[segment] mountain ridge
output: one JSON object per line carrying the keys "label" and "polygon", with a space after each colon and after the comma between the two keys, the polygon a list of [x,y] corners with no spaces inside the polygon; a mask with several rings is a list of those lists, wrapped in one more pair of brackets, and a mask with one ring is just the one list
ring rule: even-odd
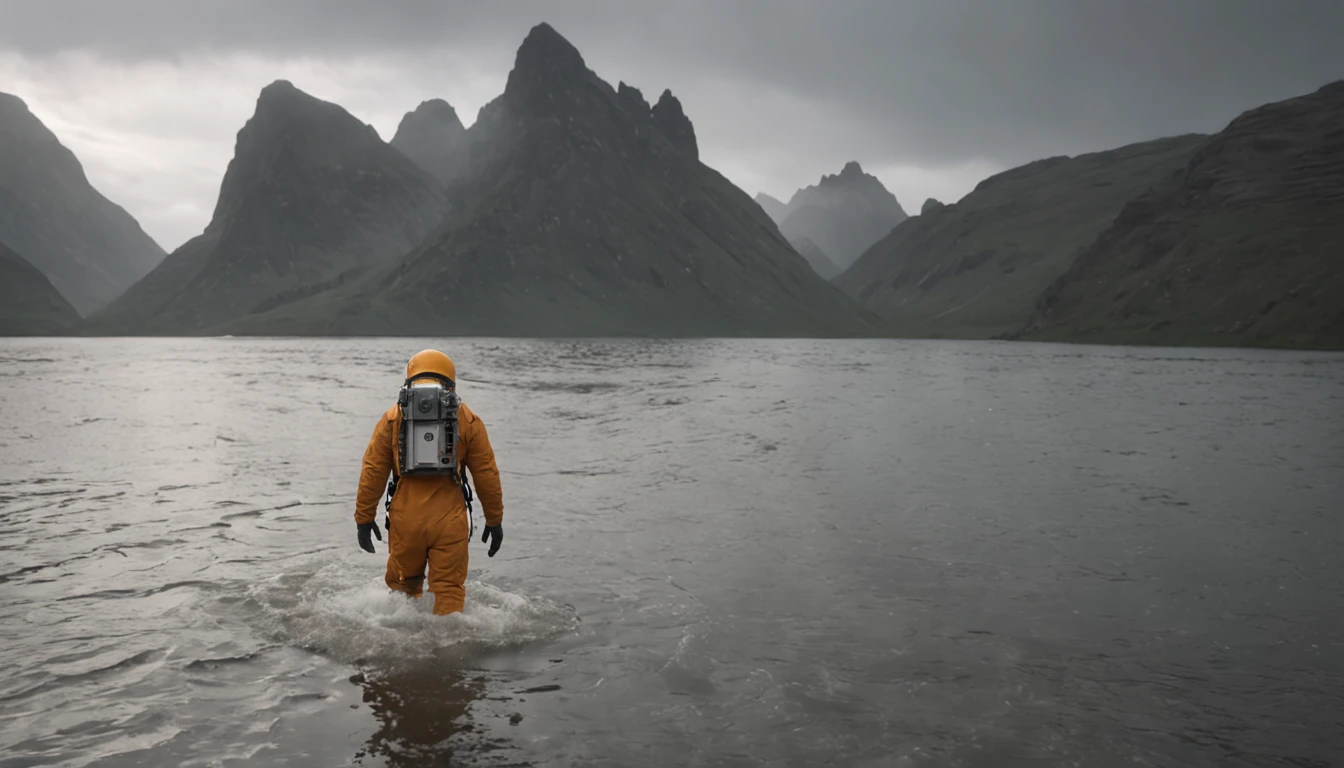
{"label": "mountain ridge", "polygon": [[235,152],[222,181],[214,213],[204,232],[169,255],[161,265],[83,325],[89,333],[197,333],[250,313],[280,294],[329,281],[349,270],[395,259],[416,243],[439,220],[443,201],[440,183],[403,154],[382,141],[375,130],[338,106],[311,96],[281,79],[261,89],[253,115],[238,133]]}
{"label": "mountain ridge", "polygon": [[448,189],[450,209],[437,230],[396,265],[351,284],[280,307],[228,327],[234,333],[284,332],[574,336],[579,335],[704,336],[727,335],[860,335],[873,330],[872,317],[816,275],[748,196],[697,159],[690,121],[668,91],[650,108],[637,89],[622,83],[615,89],[590,70],[576,49],[547,24],[535,26],[519,48],[503,94],[484,106],[467,134],[464,170]]}
{"label": "mountain ridge", "polygon": [[80,161],[18,96],[0,92],[0,238],[46,276],[69,303],[83,315],[102,307],[159,264],[166,254],[125,209],[108,199],[91,184]]}
{"label": "mountain ridge", "polygon": [[1108,228],[1043,293],[1030,320],[1008,337],[1042,340],[1174,345],[1344,348],[1344,307],[1337,299],[1344,291],[1344,132],[1344,79],[1312,92],[1247,110],[1207,140],[1177,173],[1128,203]]}

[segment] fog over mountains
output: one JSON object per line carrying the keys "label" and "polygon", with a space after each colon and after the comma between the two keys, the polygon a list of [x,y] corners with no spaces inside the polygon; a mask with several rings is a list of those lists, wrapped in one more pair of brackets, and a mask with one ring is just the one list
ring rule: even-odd
{"label": "fog over mountains", "polygon": [[78,160],[17,96],[0,95],[0,234],[9,300],[6,333],[161,334],[347,334],[583,336],[891,336],[1037,339],[1126,343],[1344,347],[1344,317],[1331,298],[1339,289],[1344,151],[1336,126],[1344,112],[1344,85],[1251,109],[1218,133],[1156,139],[1104,151],[1042,159],[993,175],[957,201],[926,200],[914,216],[856,160],[781,200],[762,193],[753,199],[702,160],[695,118],[672,91],[651,82],[653,100],[634,84],[600,78],[575,46],[548,24],[539,24],[522,40],[502,94],[484,106],[468,129],[448,101],[431,97],[406,112],[390,141],[339,105],[281,79],[263,89],[237,140],[206,230],[166,257],[128,213],[92,189]]}

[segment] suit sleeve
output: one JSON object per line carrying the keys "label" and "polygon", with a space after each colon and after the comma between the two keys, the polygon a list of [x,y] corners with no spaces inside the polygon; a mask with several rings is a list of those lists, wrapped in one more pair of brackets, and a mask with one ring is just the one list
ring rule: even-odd
{"label": "suit sleeve", "polygon": [[466,419],[463,431],[463,441],[467,449],[465,459],[477,497],[481,503],[487,526],[501,525],[504,512],[500,477],[492,447],[484,423],[473,413]]}
{"label": "suit sleeve", "polygon": [[377,506],[384,493],[394,461],[393,448],[393,424],[388,418],[384,417],[379,419],[364,454],[356,502],[355,518],[356,522],[362,524],[374,521],[377,514]]}

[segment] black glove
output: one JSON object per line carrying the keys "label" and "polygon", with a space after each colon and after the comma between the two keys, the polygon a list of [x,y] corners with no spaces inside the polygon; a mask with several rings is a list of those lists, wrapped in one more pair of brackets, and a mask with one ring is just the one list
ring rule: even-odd
{"label": "black glove", "polygon": [[491,545],[487,553],[489,557],[493,557],[499,550],[503,539],[502,522],[500,525],[492,526],[484,526],[482,540],[483,543],[489,541]]}
{"label": "black glove", "polygon": [[374,553],[375,549],[372,543],[370,534],[377,537],[380,542],[384,540],[375,520],[368,523],[357,524],[357,533],[359,546],[367,552]]}

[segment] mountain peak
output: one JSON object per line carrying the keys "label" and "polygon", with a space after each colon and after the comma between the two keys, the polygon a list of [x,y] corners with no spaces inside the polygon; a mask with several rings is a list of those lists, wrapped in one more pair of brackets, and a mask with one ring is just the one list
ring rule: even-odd
{"label": "mountain peak", "polygon": [[861,177],[865,174],[858,161],[849,161],[844,166],[840,174],[840,178],[848,178]]}
{"label": "mountain peak", "polygon": [[698,146],[693,126],[685,114],[679,100],[668,89],[663,91],[657,103],[652,109],[651,116],[655,125],[676,148],[689,155],[698,158]]}
{"label": "mountain peak", "polygon": [[515,71],[538,67],[553,70],[557,74],[569,74],[586,72],[586,65],[578,49],[548,24],[544,22],[533,27],[518,49],[515,61]]}
{"label": "mountain peak", "polygon": [[0,114],[12,112],[28,112],[29,110],[25,101],[16,95],[0,92]]}
{"label": "mountain peak", "polygon": [[288,115],[312,105],[323,104],[320,100],[294,86],[290,81],[281,79],[273,82],[262,89],[258,97],[255,115],[271,114]]}
{"label": "mountain peak", "polygon": [[532,29],[517,51],[514,67],[508,76],[504,96],[507,102],[515,108],[537,116],[553,114],[581,98],[581,84],[587,82],[591,75],[579,51],[548,24],[542,23]]}
{"label": "mountain peak", "polygon": [[422,102],[416,109],[404,115],[390,144],[445,184],[454,176],[460,163],[458,151],[466,131],[452,106],[442,99],[433,99]]}
{"label": "mountain peak", "polygon": [[617,90],[618,100],[625,107],[641,117],[647,117],[651,110],[650,106],[639,89],[629,85],[623,81],[619,81]]}

